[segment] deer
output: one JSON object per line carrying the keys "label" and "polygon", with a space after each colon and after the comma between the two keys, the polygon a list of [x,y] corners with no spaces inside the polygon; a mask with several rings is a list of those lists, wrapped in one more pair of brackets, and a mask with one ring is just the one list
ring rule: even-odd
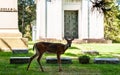
{"label": "deer", "polygon": [[37,60],[37,61],[42,72],[44,72],[43,68],[40,61],[41,61],[41,59],[42,55],[46,52],[51,53],[53,53],[57,55],[57,61],[59,68],[59,72],[63,71],[62,70],[61,65],[61,57],[60,59],[61,54],[64,54],[66,50],[70,47],[71,47],[72,41],[75,39],[73,38],[65,38],[65,39],[67,43],[65,44],[59,43],[45,42],[38,42],[34,44],[33,49],[34,50],[35,49],[36,50],[35,54],[31,57],[30,58],[27,68],[27,72],[29,68],[31,63],[34,58],[38,57]]}

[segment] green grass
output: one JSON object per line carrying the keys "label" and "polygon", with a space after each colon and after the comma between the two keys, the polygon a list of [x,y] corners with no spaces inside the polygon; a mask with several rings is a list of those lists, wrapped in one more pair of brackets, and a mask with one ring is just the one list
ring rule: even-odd
{"label": "green grass", "polygon": [[[33,43],[31,41],[29,44],[29,53],[27,54],[14,54],[11,52],[0,52],[0,75],[120,75],[120,64],[95,64],[93,63],[93,59],[96,57],[115,57],[120,58],[120,44],[73,44],[71,48],[70,48],[65,52],[66,53],[61,56],[64,57],[70,57],[74,60],[71,61],[74,63],[70,64],[62,64],[63,71],[62,72],[58,72],[58,65],[56,64],[46,64],[45,58],[49,56],[49,57],[53,56],[51,57],[56,57],[55,54],[44,54],[42,58],[42,64],[45,71],[46,72],[41,72],[41,70],[40,70],[37,62],[35,59],[31,64],[31,65],[28,72],[27,70],[26,72],[26,68],[28,64],[10,64],[10,57],[12,56],[16,57],[14,56],[32,56],[34,53],[32,49],[32,47]],[[91,58],[90,64],[79,64],[78,59],[78,57],[82,55],[82,50],[96,50],[101,54],[99,55],[89,55]]]}

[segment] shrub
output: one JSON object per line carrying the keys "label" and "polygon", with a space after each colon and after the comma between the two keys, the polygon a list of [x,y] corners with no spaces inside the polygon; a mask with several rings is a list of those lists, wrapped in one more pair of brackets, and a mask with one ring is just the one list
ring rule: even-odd
{"label": "shrub", "polygon": [[90,60],[90,57],[85,55],[82,56],[81,56],[78,58],[79,62],[79,63],[84,64],[88,64]]}

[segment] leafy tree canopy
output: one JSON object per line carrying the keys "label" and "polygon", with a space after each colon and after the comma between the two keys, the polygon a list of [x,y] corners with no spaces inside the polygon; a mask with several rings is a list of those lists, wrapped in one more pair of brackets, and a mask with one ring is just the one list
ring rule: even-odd
{"label": "leafy tree canopy", "polygon": [[118,4],[117,6],[115,0],[89,0],[91,1],[93,5],[92,9],[94,12],[94,9],[97,9],[99,12],[104,14],[104,20],[105,30],[104,28],[105,32],[105,39],[107,39],[112,40],[116,42],[120,42],[120,12]]}
{"label": "leafy tree canopy", "polygon": [[[31,35],[31,22],[36,19],[36,3],[35,5],[34,0],[18,0],[18,12],[19,18],[18,16],[19,22],[18,20],[19,28],[19,29],[22,33],[24,37],[24,34],[26,38],[26,34],[28,34],[28,32],[25,32],[28,30],[25,30],[29,28],[30,29],[29,34],[30,32],[30,35],[27,35],[30,37]],[[30,39],[32,38],[28,38]],[[28,27],[28,25],[29,25],[29,26]],[[27,27],[27,28],[26,29],[26,27]]]}

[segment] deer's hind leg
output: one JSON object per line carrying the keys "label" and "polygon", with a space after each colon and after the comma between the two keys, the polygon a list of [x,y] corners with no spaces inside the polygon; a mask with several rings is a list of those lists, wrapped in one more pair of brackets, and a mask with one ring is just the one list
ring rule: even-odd
{"label": "deer's hind leg", "polygon": [[34,58],[38,56],[37,53],[31,57],[29,61],[29,63],[27,69],[28,70],[31,63]]}
{"label": "deer's hind leg", "polygon": [[40,53],[37,59],[37,61],[39,65],[42,72],[44,72],[43,68],[40,61],[43,54],[44,53]]}

